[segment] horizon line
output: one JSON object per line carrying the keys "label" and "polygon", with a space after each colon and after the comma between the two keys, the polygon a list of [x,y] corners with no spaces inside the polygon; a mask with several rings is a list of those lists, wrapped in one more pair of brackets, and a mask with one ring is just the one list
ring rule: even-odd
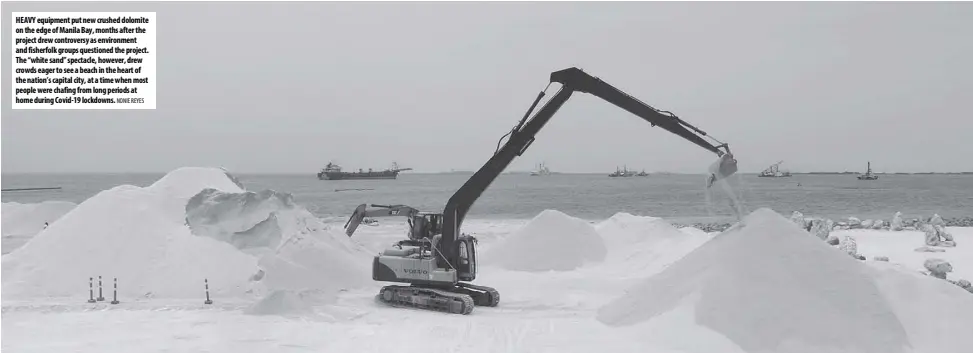
{"label": "horizon line", "polygon": [[[19,174],[28,175],[46,174],[51,175],[109,174],[160,174],[165,175],[173,170],[167,171],[47,171],[2,172],[0,175],[15,175]],[[891,174],[905,175],[954,174],[973,174],[973,171],[928,171],[924,172],[873,172],[873,174],[879,174],[884,175]],[[227,171],[231,174],[238,175],[308,175],[313,176],[317,173],[299,172],[241,172]],[[862,172],[846,171],[841,172],[827,171],[813,171],[811,172],[790,172],[791,175],[848,175],[863,174]],[[472,170],[434,171],[416,171],[412,170],[405,174],[419,174],[423,175],[440,174],[472,174],[476,172]],[[657,171],[655,172],[646,172],[650,175],[705,175],[708,173],[678,172]],[[563,174],[582,175],[611,174],[603,172],[552,172],[552,174]],[[528,174],[532,172],[531,170],[515,170],[511,171],[505,171],[500,174]],[[762,171],[740,171],[734,174],[760,174]]]}

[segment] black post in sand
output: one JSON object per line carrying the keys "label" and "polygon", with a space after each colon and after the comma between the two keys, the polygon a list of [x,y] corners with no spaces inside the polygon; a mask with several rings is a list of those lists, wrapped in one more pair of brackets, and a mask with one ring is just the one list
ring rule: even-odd
{"label": "black post in sand", "polygon": [[111,304],[119,304],[119,302],[117,299],[117,278],[118,277],[114,278],[114,284],[113,297],[113,301],[111,301]]}
{"label": "black post in sand", "polygon": [[93,278],[91,277],[89,277],[89,298],[88,303],[96,303],[96,302],[93,296]]}
{"label": "black post in sand", "polygon": [[210,299],[208,287],[208,279],[204,279],[205,289],[206,299],[203,303],[208,305],[213,303],[211,299]]}
{"label": "black post in sand", "polygon": [[105,299],[102,294],[102,276],[99,276],[99,296],[97,299],[97,301],[104,301]]}

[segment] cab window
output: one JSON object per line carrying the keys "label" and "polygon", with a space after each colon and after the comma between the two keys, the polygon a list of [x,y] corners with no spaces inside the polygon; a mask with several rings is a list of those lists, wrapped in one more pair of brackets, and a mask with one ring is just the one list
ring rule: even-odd
{"label": "cab window", "polygon": [[465,242],[460,242],[459,251],[460,263],[463,264],[468,264],[469,260],[468,254],[468,250],[467,246]]}

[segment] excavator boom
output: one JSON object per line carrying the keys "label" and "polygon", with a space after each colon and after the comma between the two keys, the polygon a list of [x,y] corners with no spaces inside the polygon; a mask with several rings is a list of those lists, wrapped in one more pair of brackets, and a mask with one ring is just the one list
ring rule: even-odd
{"label": "excavator boom", "polygon": [[449,263],[457,263],[459,250],[455,242],[460,234],[460,228],[466,214],[478,198],[515,158],[523,154],[533,141],[540,130],[571,96],[575,92],[589,93],[640,117],[654,126],[658,126],[716,154],[721,159],[711,167],[710,185],[715,180],[728,176],[736,171],[736,162],[725,143],[712,144],[703,139],[707,134],[668,112],[658,110],[577,68],[569,68],[551,73],[550,78],[551,83],[557,82],[562,85],[559,91],[535,114],[531,118],[530,114],[546,92],[541,92],[516,127],[510,131],[507,142],[462,186],[458,189],[448,201],[443,212],[443,226],[441,243],[443,256]]}
{"label": "excavator boom", "polygon": [[397,216],[407,217],[411,219],[420,212],[412,207],[402,205],[378,205],[372,204],[371,207],[376,207],[376,209],[368,210],[365,204],[360,204],[355,210],[344,226],[347,235],[351,237],[365,218]]}
{"label": "excavator boom", "polygon": [[556,82],[562,84],[562,90],[567,89],[591,94],[646,120],[653,126],[658,126],[720,156],[725,152],[718,149],[726,144],[714,145],[701,138],[707,134],[682,120],[670,112],[662,111],[654,108],[632,96],[597,78],[588,74],[577,68],[569,68],[551,73],[550,78],[551,82]]}

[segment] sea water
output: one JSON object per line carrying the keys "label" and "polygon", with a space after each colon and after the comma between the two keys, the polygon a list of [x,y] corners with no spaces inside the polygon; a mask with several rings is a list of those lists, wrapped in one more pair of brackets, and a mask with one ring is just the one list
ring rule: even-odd
{"label": "sea water", "polygon": [[[728,188],[742,196],[735,211],[723,191],[707,190],[702,183],[706,175],[653,174],[646,177],[611,178],[605,173],[593,174],[554,174],[546,176],[530,176],[526,174],[505,174],[500,176],[473,206],[467,219],[528,219],[547,209],[556,209],[573,216],[593,220],[605,219],[617,212],[664,217],[677,222],[733,222],[741,210],[768,207],[783,214],[799,211],[806,215],[834,218],[850,217],[890,219],[896,211],[901,211],[904,218],[928,217],[936,212],[945,218],[973,216],[973,175],[884,175],[877,181],[860,181],[853,175],[817,175],[799,174],[786,178],[760,178],[753,174],[735,174],[726,181]],[[357,180],[321,181],[312,173],[301,175],[261,175],[235,174],[249,190],[270,189],[292,193],[297,201],[322,217],[347,218],[358,204],[404,204],[424,210],[441,211],[447,200],[472,174],[466,173],[425,174],[404,172],[396,180]],[[1,201],[28,203],[49,200],[61,200],[79,203],[101,191],[123,184],[147,186],[164,175],[160,174],[3,174],[2,188],[61,186],[61,190],[19,192],[3,192]],[[707,191],[711,194],[711,202],[707,202]],[[334,191],[359,188],[364,190]]]}

